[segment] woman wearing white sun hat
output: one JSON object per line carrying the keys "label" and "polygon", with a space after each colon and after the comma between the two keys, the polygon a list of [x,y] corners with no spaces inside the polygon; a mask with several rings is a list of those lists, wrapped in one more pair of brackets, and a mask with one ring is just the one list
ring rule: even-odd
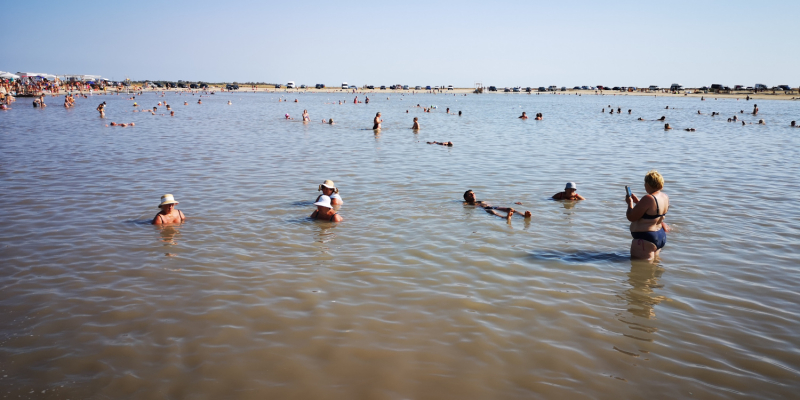
{"label": "woman wearing white sun hat", "polygon": [[342,205],[343,201],[340,195],[339,196],[339,191],[336,187],[333,181],[329,180],[325,180],[322,184],[318,186],[318,191],[322,191],[322,195],[319,196],[316,201],[320,200],[321,196],[326,196],[330,197],[331,201],[331,205]]}
{"label": "woman wearing white sun hat", "polygon": [[344,219],[340,216],[333,210],[330,197],[325,195],[321,195],[318,201],[313,204],[318,208],[311,215],[310,217],[315,219],[333,222],[340,222]]}
{"label": "woman wearing white sun hat", "polygon": [[161,197],[161,202],[158,207],[162,210],[153,218],[152,224],[156,225],[180,223],[186,219],[185,215],[179,210],[175,209],[175,206],[180,203],[177,202],[172,194],[166,194]]}
{"label": "woman wearing white sun hat", "polygon": [[553,199],[558,200],[585,200],[585,198],[577,193],[577,185],[573,182],[568,182],[565,187],[565,190],[556,194],[552,196]]}

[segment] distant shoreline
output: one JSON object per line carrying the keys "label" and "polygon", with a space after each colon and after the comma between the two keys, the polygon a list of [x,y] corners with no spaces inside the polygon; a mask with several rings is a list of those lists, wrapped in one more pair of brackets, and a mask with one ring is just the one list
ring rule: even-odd
{"label": "distant shoreline", "polygon": [[[570,95],[639,96],[671,97],[675,98],[684,97],[699,98],[703,97],[708,100],[716,98],[731,99],[745,99],[748,95],[752,99],[779,100],[800,100],[800,94],[792,92],[792,94],[764,92],[756,93],[749,91],[742,91],[728,94],[704,93],[677,93],[625,92],[606,90],[602,91],[569,89],[565,91],[545,92],[531,91],[530,96],[541,95]],[[244,85],[239,85],[240,89],[236,92],[246,92],[288,94],[315,93],[347,94],[354,95],[367,94],[371,95],[384,94],[388,96],[417,93],[429,93],[425,90],[358,89],[353,93],[353,89],[341,89],[333,87],[327,87],[323,89],[309,88],[288,89],[284,88],[276,89],[270,85],[257,85],[255,91]],[[169,89],[161,88],[140,90],[146,92],[177,91],[222,91],[223,87],[211,86],[207,90],[195,89]],[[457,94],[474,94],[474,88],[456,88],[452,90],[437,91],[436,95]],[[501,88],[496,92],[484,91],[484,94],[499,95],[528,95],[528,92],[503,92]]]}

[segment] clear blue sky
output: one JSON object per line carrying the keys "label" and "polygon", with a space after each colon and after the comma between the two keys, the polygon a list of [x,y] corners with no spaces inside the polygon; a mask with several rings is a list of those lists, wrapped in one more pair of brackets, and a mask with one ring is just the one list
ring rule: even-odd
{"label": "clear blue sky", "polygon": [[795,46],[800,42],[800,0],[632,1],[405,1],[387,3],[363,1],[108,1],[2,1],[5,38],[0,63],[0,71],[29,71],[56,74],[98,74],[108,78],[225,81],[250,81],[340,84],[391,84],[472,86],[475,81],[498,86],[667,85],[674,82],[693,87],[714,83],[751,85],[755,83],[800,85],[800,53]]}

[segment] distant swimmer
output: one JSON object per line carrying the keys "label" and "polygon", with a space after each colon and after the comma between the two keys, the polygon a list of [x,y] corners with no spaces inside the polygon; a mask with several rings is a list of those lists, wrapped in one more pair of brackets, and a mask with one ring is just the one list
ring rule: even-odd
{"label": "distant swimmer", "polygon": [[310,218],[327,221],[334,222],[340,222],[344,219],[336,213],[333,209],[331,203],[331,198],[325,195],[321,195],[318,201],[313,204],[318,208],[311,214]]}
{"label": "distant swimmer", "polygon": [[232,102],[230,100],[226,103],[229,105],[232,105]]}
{"label": "distant swimmer", "polygon": [[98,106],[96,110],[99,112],[101,118],[105,118],[105,111],[104,113],[105,106],[105,102],[104,102],[99,105]]}
{"label": "distant swimmer", "polygon": [[[463,197],[466,203],[466,204],[475,206],[483,208],[486,212],[499,217],[503,217],[507,219],[510,219],[516,211],[512,208],[500,207],[496,207],[484,201],[477,200],[474,191],[468,190],[464,193]],[[530,218],[533,214],[529,211],[525,211],[522,216],[525,218]],[[497,211],[507,212],[507,216],[504,216]]]}
{"label": "distant swimmer", "polygon": [[318,191],[321,191],[322,193],[315,201],[319,202],[323,195],[330,197],[331,205],[343,205],[343,200],[339,193],[339,189],[335,185],[333,181],[329,180],[325,180],[323,183],[318,186]]}
{"label": "distant swimmer", "polygon": [[458,116],[462,116],[462,111],[459,111],[458,114]]}
{"label": "distant swimmer", "polygon": [[358,103],[358,96],[355,96],[354,101],[353,103],[356,104]]}
{"label": "distant swimmer", "polygon": [[453,145],[452,141],[444,142],[440,142],[434,141],[432,142],[427,142],[427,144],[433,144],[440,145],[444,146],[453,147]]}
{"label": "distant swimmer", "polygon": [[702,115],[702,114],[700,110],[698,110],[697,113],[698,115]]}
{"label": "distant swimmer", "polygon": [[552,199],[559,200],[585,200],[585,198],[577,193],[577,188],[575,182],[568,182],[565,187],[564,191],[556,194],[552,196]]}
{"label": "distant swimmer", "polygon": [[381,128],[381,123],[384,121],[380,118],[382,113],[378,112],[375,117],[374,120],[373,130],[380,130]]}
{"label": "distant swimmer", "polygon": [[517,118],[522,119],[528,119],[528,115],[527,117],[526,112],[522,112],[522,115]]}
{"label": "distant swimmer", "polygon": [[665,116],[660,117],[662,118],[657,119],[657,121],[665,121]]}
{"label": "distant swimmer", "polygon": [[370,100],[369,97],[366,97],[365,100],[365,104],[368,104]]}
{"label": "distant swimmer", "polygon": [[626,212],[626,219],[631,222],[630,229],[632,238],[630,251],[632,258],[643,259],[651,259],[658,255],[666,244],[669,227],[664,221],[669,208],[669,197],[662,192],[664,181],[662,176],[656,171],[652,169],[645,177],[645,189],[647,193],[641,200],[634,194],[625,197],[628,208]]}
{"label": "distant swimmer", "polygon": [[686,128],[683,130],[688,131],[690,131],[693,132],[697,130],[694,128]]}
{"label": "distant swimmer", "polygon": [[295,99],[294,102],[297,103],[298,103],[298,99]]}
{"label": "distant swimmer", "polygon": [[287,112],[285,115],[285,119],[288,120],[293,120]]}
{"label": "distant swimmer", "polygon": [[791,127],[799,127],[796,125],[796,121],[792,120],[794,121],[791,121],[790,126]]}
{"label": "distant swimmer", "polygon": [[304,110],[302,116],[304,122],[306,122],[310,121],[310,118],[307,110]]}
{"label": "distant swimmer", "polygon": [[671,130],[672,128],[668,122],[666,125],[665,123],[664,130]]}
{"label": "distant swimmer", "polygon": [[754,108],[752,114],[753,115],[757,115],[759,111],[759,110],[756,104],[754,104]]}
{"label": "distant swimmer", "polygon": [[631,114],[632,112],[632,110],[630,109],[628,109],[628,114]]}
{"label": "distant swimmer", "polygon": [[161,202],[158,207],[162,210],[156,215],[152,221],[152,224],[156,225],[180,223],[184,221],[186,218],[182,211],[176,209],[175,206],[180,203],[175,200],[173,194],[166,194],[161,197]]}
{"label": "distant swimmer", "polygon": [[175,114],[174,110],[173,112],[172,110],[170,113],[170,116],[174,116]]}
{"label": "distant swimmer", "polygon": [[536,120],[543,120],[543,114],[541,113],[537,113],[535,119]]}
{"label": "distant swimmer", "polygon": [[166,108],[168,111],[172,109],[171,108],[169,105],[166,105]]}
{"label": "distant swimmer", "polygon": [[12,109],[5,104],[0,104],[0,110],[9,110]]}
{"label": "distant swimmer", "polygon": [[202,100],[198,100],[197,104],[202,104]]}
{"label": "distant swimmer", "polygon": [[418,130],[420,129],[420,125],[418,119],[418,117],[414,117],[413,121],[413,125],[411,129],[414,130]]}
{"label": "distant swimmer", "polygon": [[188,101],[187,103],[185,100],[184,105],[188,105]]}
{"label": "distant swimmer", "polygon": [[759,125],[765,125],[765,121],[764,119],[760,119],[758,122]]}

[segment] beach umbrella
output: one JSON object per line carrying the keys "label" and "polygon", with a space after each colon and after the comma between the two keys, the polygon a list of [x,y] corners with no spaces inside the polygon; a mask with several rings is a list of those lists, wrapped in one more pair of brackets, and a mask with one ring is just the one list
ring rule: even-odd
{"label": "beach umbrella", "polygon": [[19,79],[19,76],[11,73],[9,72],[2,72],[4,73],[0,73],[0,78],[5,79]]}

